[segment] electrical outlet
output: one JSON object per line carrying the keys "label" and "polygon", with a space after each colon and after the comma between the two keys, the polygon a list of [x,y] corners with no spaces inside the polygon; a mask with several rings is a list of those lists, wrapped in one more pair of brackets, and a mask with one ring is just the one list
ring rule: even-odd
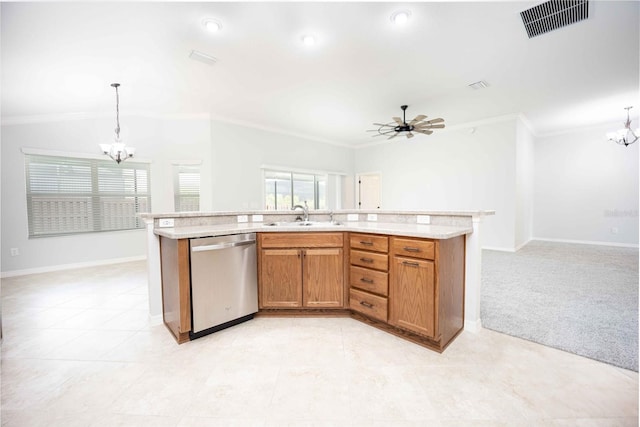
{"label": "electrical outlet", "polygon": [[252,215],[252,222],[263,222],[263,215],[259,214],[254,214],[256,215]]}
{"label": "electrical outlet", "polygon": [[19,250],[18,248],[11,248],[10,250],[11,256],[18,256],[20,255]]}
{"label": "electrical outlet", "polygon": [[174,227],[174,218],[160,218],[159,221],[159,227]]}
{"label": "electrical outlet", "polygon": [[371,214],[371,213],[367,215],[367,220],[370,221],[377,221],[377,214]]}
{"label": "electrical outlet", "polygon": [[237,222],[240,223],[244,223],[248,222],[248,215],[238,215],[237,218]]}
{"label": "electrical outlet", "polygon": [[358,221],[359,219],[359,215],[357,214],[347,214],[347,221]]}
{"label": "electrical outlet", "polygon": [[420,224],[430,224],[430,216],[428,215],[417,215],[417,223]]}
{"label": "electrical outlet", "polygon": [[616,235],[620,232],[619,231],[618,227],[611,227],[610,232],[612,233],[610,234]]}

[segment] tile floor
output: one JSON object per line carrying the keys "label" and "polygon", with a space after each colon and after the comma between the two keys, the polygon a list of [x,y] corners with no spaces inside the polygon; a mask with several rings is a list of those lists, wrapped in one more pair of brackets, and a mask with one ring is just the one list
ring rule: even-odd
{"label": "tile floor", "polygon": [[2,279],[2,317],[3,321],[1,407],[2,426],[22,427],[131,426],[175,427],[238,426],[345,426],[362,427],[455,426],[638,426],[638,374],[495,332],[464,333],[441,355],[348,318],[259,318],[227,330],[178,346],[164,326],[148,324],[145,263],[138,262],[119,265]]}

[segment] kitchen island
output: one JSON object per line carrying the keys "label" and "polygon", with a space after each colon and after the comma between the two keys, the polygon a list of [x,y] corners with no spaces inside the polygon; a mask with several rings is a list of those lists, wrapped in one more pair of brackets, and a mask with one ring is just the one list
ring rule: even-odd
{"label": "kitchen island", "polygon": [[[339,211],[335,212],[313,211],[305,224],[295,222],[296,213],[267,211],[254,212],[238,212],[143,214],[147,226],[150,315],[159,321],[162,316],[178,342],[187,341],[190,322],[188,256],[188,239],[244,233],[256,233],[258,240],[259,302],[261,315],[313,314],[348,315],[440,351],[464,328],[473,332],[481,327],[479,304],[480,278],[480,224],[484,216],[493,215],[493,211],[451,212]],[[301,275],[300,283],[289,283],[284,287],[280,274],[287,278]],[[160,249],[161,242],[172,251],[169,259]],[[167,304],[167,293],[173,293],[177,299]],[[173,305],[173,313],[167,314],[167,305]],[[297,265],[296,256],[304,263]],[[330,277],[325,277],[325,271],[331,272]]]}

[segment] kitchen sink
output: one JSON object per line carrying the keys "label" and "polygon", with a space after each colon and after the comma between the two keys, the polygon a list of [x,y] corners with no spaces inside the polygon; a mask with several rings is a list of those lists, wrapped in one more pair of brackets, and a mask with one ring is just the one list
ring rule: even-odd
{"label": "kitchen sink", "polygon": [[266,223],[265,226],[282,227],[312,227],[317,226],[315,227],[322,226],[340,226],[344,224],[336,221],[287,221],[285,222],[276,222]]}

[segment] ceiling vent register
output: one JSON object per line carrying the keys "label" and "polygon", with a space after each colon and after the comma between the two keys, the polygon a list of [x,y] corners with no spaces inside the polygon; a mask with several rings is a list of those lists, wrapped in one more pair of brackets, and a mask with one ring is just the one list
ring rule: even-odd
{"label": "ceiling vent register", "polygon": [[529,38],[531,38],[575,23],[588,18],[588,8],[589,4],[588,0],[551,0],[523,11],[520,14]]}

